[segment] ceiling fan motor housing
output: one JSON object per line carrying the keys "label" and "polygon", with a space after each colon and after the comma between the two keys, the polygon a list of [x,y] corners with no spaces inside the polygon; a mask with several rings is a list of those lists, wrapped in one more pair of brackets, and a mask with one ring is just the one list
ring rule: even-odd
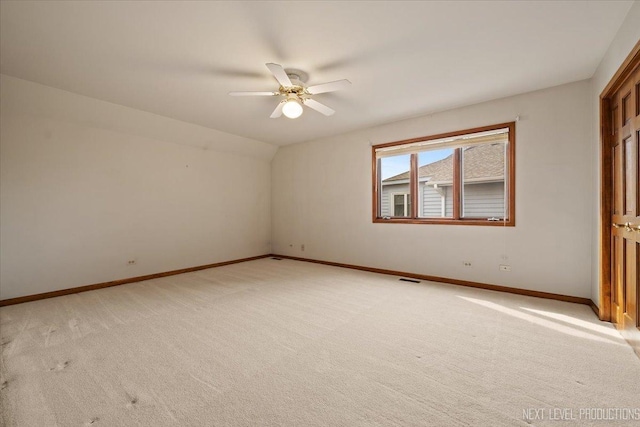
{"label": "ceiling fan motor housing", "polygon": [[284,71],[293,83],[296,84],[294,81],[295,80],[299,81],[301,83],[306,83],[308,79],[308,74],[303,71],[298,69],[286,68]]}

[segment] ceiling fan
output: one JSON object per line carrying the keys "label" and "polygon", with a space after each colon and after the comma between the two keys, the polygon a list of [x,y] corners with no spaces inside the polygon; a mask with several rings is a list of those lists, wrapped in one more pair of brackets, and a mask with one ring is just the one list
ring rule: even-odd
{"label": "ceiling fan", "polygon": [[344,79],[306,87],[305,83],[308,77],[303,71],[292,69],[284,69],[281,65],[273,63],[267,63],[266,65],[280,85],[278,91],[257,92],[253,91],[245,92],[230,92],[229,95],[234,96],[280,96],[284,97],[274,110],[270,117],[273,118],[279,118],[283,114],[289,118],[297,118],[302,114],[304,105],[321,113],[327,116],[333,115],[336,111],[329,107],[313,99],[312,95],[336,91],[347,87],[352,83],[348,80]]}

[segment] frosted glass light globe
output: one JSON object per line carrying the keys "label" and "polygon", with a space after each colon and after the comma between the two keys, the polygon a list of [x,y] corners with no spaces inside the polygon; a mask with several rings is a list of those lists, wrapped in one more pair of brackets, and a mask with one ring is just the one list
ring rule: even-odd
{"label": "frosted glass light globe", "polygon": [[303,112],[303,108],[297,100],[290,99],[292,100],[287,100],[282,109],[283,114],[287,117],[293,119],[298,118]]}

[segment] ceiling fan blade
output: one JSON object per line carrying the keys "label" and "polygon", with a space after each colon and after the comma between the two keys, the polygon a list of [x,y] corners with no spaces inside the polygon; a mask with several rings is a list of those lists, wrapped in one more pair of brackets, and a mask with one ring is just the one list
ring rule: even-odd
{"label": "ceiling fan blade", "polygon": [[351,85],[351,81],[344,79],[339,80],[322,84],[315,85],[307,87],[306,91],[310,94],[318,94],[322,93],[331,92],[343,89]]}
{"label": "ceiling fan blade", "polygon": [[278,64],[272,63],[267,63],[266,65],[279,83],[284,87],[289,87],[293,85],[282,66]]}
{"label": "ceiling fan blade", "polygon": [[327,116],[332,116],[335,112],[335,110],[334,110],[329,107],[310,98],[306,98],[308,99],[304,99],[303,103],[310,108],[311,108]]}
{"label": "ceiling fan blade", "polygon": [[281,117],[282,113],[282,110],[285,102],[280,102],[272,113],[270,117],[271,118],[277,118]]}
{"label": "ceiling fan blade", "polygon": [[230,97],[231,96],[276,96],[280,94],[279,92],[272,92],[244,91],[237,91],[235,92],[229,92]]}

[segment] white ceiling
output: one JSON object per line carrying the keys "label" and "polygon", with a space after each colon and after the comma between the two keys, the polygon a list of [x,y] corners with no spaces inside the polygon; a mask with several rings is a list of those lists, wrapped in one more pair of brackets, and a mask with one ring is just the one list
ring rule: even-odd
{"label": "white ceiling", "polygon": [[[304,141],[419,115],[590,78],[630,8],[633,1],[477,2],[151,2],[25,2],[2,1],[0,12],[0,72],[12,76],[215,129],[279,145]],[[278,98],[231,98],[228,91],[276,91],[278,85],[265,66],[268,61],[308,72],[310,85],[345,78],[353,83],[347,91],[316,95],[316,99],[338,111],[329,118],[307,108],[301,119],[269,118]]]}

